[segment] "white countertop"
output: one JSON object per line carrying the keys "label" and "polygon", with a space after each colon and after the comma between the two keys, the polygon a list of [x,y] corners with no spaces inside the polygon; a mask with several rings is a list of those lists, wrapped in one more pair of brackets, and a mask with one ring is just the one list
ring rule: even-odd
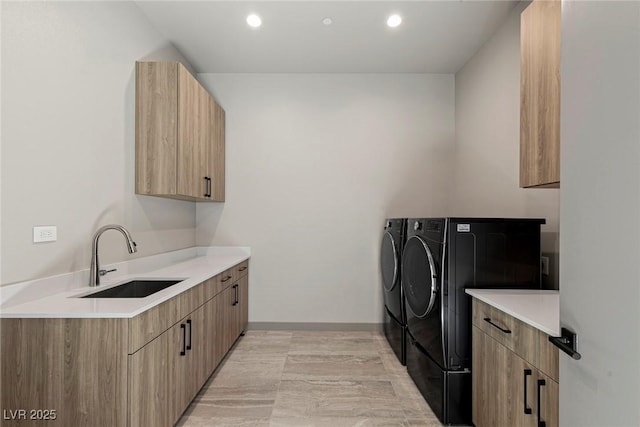
{"label": "white countertop", "polygon": [[543,290],[505,289],[467,289],[466,293],[542,331],[551,336],[560,336],[559,307],[559,291]]}
{"label": "white countertop", "polygon": [[[199,250],[192,258],[141,273],[121,275],[111,280],[102,279],[103,283],[98,287],[82,286],[12,305],[3,304],[0,313],[0,318],[131,318],[151,308],[249,258],[251,252],[245,248],[228,248],[228,250],[214,248],[214,250]],[[112,298],[94,299],[77,297],[100,291],[136,279],[183,279],[182,282],[143,298]],[[52,278],[46,278],[38,286],[51,285]],[[29,289],[29,293],[33,295],[33,289]]]}

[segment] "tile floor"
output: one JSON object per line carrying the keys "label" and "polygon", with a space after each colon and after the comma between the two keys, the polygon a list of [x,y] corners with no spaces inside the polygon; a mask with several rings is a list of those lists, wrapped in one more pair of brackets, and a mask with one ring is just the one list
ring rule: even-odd
{"label": "tile floor", "polygon": [[219,369],[205,385],[177,424],[182,427],[223,426],[252,426],[293,427],[316,426],[322,427],[373,426],[416,426],[435,427],[441,425],[424,400],[403,367],[398,361],[381,333],[371,332],[250,331],[239,340]]}

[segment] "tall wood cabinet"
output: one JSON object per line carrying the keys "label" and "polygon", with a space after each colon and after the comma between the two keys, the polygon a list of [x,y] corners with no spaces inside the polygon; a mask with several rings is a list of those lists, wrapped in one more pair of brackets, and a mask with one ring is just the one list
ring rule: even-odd
{"label": "tall wood cabinet", "polygon": [[474,298],[473,303],[472,352],[472,377],[473,421],[476,427],[512,426],[517,427],[553,427],[558,426],[559,413],[558,374],[558,349],[548,342],[548,335]]}
{"label": "tall wood cabinet", "polygon": [[225,113],[215,100],[200,84],[180,62],[136,62],[136,193],[140,194],[196,201],[224,201],[225,153]]}
{"label": "tall wood cabinet", "polygon": [[548,187],[557,188],[560,184],[560,80],[561,0],[535,0],[521,13],[521,95],[520,118],[520,187]]}

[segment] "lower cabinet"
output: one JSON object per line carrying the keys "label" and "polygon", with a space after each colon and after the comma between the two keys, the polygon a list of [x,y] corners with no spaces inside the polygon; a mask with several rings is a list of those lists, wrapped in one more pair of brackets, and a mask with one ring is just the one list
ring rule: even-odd
{"label": "lower cabinet", "polygon": [[173,426],[247,326],[248,261],[244,261],[222,273],[132,318],[48,318],[0,319],[0,348],[12,350],[3,352],[0,358],[0,408],[3,414],[2,426],[85,426],[100,427]]}
{"label": "lower cabinet", "polygon": [[[494,324],[502,328],[509,337],[501,342],[489,334],[486,325],[474,322],[479,318],[484,321],[484,317],[475,315],[472,330],[472,343],[473,347],[472,366],[473,421],[476,427],[558,427],[559,386],[556,378],[551,378],[542,371],[538,361],[543,360],[542,351],[554,351],[540,345],[543,339],[523,340],[530,332],[522,336],[517,335],[523,328],[518,325],[519,320],[512,318],[508,319],[511,324],[509,328],[493,319]],[[474,300],[474,311],[485,307],[480,307]],[[557,366],[557,350],[554,358]],[[521,342],[527,342],[527,346],[522,346]],[[546,369],[547,365],[541,368]]]}

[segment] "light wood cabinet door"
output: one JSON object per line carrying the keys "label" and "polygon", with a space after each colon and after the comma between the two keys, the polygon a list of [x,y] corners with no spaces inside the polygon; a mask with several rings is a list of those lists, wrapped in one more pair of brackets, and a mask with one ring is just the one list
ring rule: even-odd
{"label": "light wood cabinet door", "polygon": [[219,361],[216,356],[218,352],[217,345],[217,338],[218,332],[216,327],[218,306],[216,297],[205,303],[205,323],[204,332],[206,341],[205,348],[205,362],[207,377],[214,371]]}
{"label": "light wood cabinet door", "polygon": [[189,354],[186,348],[188,340],[187,333],[186,317],[165,333],[168,334],[168,358],[170,378],[169,381],[169,391],[170,405],[168,405],[169,417],[172,421],[172,425],[176,423],[191,400],[191,395],[192,383],[189,379]]}
{"label": "light wood cabinet door", "polygon": [[472,354],[472,415],[474,424],[478,427],[487,427],[513,425],[509,422],[512,418],[509,406],[510,391],[509,372],[511,368],[510,351],[476,326],[472,326],[472,343],[474,350]]}
{"label": "light wood cabinet door", "polygon": [[225,201],[225,127],[226,115],[224,109],[212,98],[210,98],[210,109],[211,113],[210,132],[210,140],[207,144],[208,152],[208,165],[209,169],[208,174],[211,180],[211,200],[221,202]]}
{"label": "light wood cabinet door", "polygon": [[208,97],[198,82],[183,65],[178,64],[178,139],[177,162],[177,188],[179,194],[199,199],[206,199],[207,189],[207,183],[205,179],[207,171],[207,134],[210,130],[207,129]]}
{"label": "light wood cabinet door", "polygon": [[536,387],[537,371],[533,366],[515,354],[510,352],[509,357],[509,377],[507,380],[506,396],[508,408],[508,424],[502,424],[506,425],[524,427],[537,427],[537,422],[536,414],[537,402]]}
{"label": "light wood cabinet door", "polygon": [[235,340],[233,336],[234,332],[235,316],[234,317],[235,309],[235,290],[233,286],[229,286],[215,297],[217,313],[216,330],[216,365],[222,360]]}
{"label": "light wood cabinet door", "polygon": [[158,337],[129,357],[128,377],[129,381],[129,426],[134,427],[151,425],[160,427],[173,425],[175,418],[171,411],[173,396],[169,389],[170,385],[169,346],[170,333],[163,333]]}
{"label": "light wood cabinet door", "polygon": [[473,348],[472,357],[472,420],[476,427],[481,427],[494,425],[493,415],[496,407],[494,397],[496,392],[495,375],[492,375],[493,370],[491,365],[492,359],[492,348],[488,346],[487,340],[490,338],[475,325],[472,328],[472,344]]}
{"label": "light wood cabinet door", "polygon": [[521,13],[521,81],[520,136],[520,187],[559,187],[560,175],[560,74],[561,0],[535,0]]}
{"label": "light wood cabinet door", "polygon": [[188,352],[189,356],[187,360],[189,364],[189,377],[192,382],[189,401],[195,396],[205,382],[211,372],[207,370],[207,353],[208,349],[207,342],[207,308],[203,305],[192,313],[187,319],[188,327],[187,332],[188,344]]}
{"label": "light wood cabinet door", "polygon": [[541,426],[543,422],[546,427],[558,427],[559,423],[559,383],[540,372],[538,372],[537,387],[539,390],[539,400],[537,403],[539,410],[535,417]]}
{"label": "light wood cabinet door", "polygon": [[135,118],[136,154],[136,183],[135,192],[139,194],[172,196],[178,194],[176,177],[177,173],[176,155],[178,148],[177,124],[178,116],[178,69],[175,62],[136,62],[136,114]]}
{"label": "light wood cabinet door", "polygon": [[245,275],[239,279],[238,286],[238,335],[246,331],[247,330],[248,320],[248,276]]}

